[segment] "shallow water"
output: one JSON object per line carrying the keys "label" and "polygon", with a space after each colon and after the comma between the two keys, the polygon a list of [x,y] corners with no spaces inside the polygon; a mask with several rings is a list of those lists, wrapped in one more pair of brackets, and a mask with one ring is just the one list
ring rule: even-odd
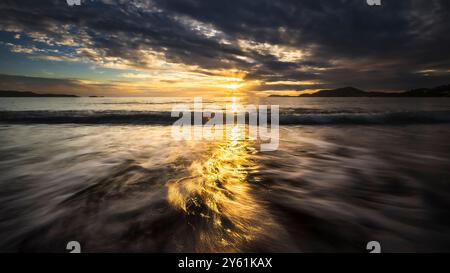
{"label": "shallow water", "polygon": [[364,251],[367,241],[379,240],[385,251],[429,251],[448,250],[450,245],[450,224],[447,217],[450,193],[448,160],[450,148],[447,138],[450,132],[450,126],[419,125],[401,126],[282,127],[280,151],[265,153],[259,152],[250,141],[233,140],[202,142],[171,141],[169,126],[2,125],[0,129],[1,150],[0,171],[0,250],[5,251],[64,251],[67,241],[78,240],[85,251],[206,252],[263,251],[269,252]]}
{"label": "shallow water", "polygon": [[[263,98],[241,97],[234,98],[227,97],[215,99],[205,98],[202,101],[203,112],[214,107],[224,110],[227,106],[266,105],[280,105],[280,124],[287,125],[334,125],[338,124],[363,125],[376,124],[380,125],[401,124],[425,124],[450,123],[450,98],[444,98],[293,98]],[[185,105],[191,112],[202,111],[194,108],[194,98],[44,98],[0,98],[0,123],[27,124],[85,124],[158,125],[171,125],[179,118],[171,117],[173,105]]]}
{"label": "shallow water", "polygon": [[[280,127],[280,148],[274,152],[261,152],[257,142],[244,138],[246,128],[239,126],[224,128],[227,138],[210,141],[174,141],[171,135],[171,126],[128,124],[55,124],[2,122],[0,128],[0,251],[66,252],[67,241],[80,241],[83,252],[356,252],[366,252],[365,247],[368,241],[380,241],[383,252],[430,252],[450,250],[450,222],[447,215],[450,207],[449,123],[428,124],[422,121],[391,125],[370,124],[284,125]],[[431,111],[445,111],[446,103],[435,101],[423,108],[417,109],[409,103],[398,108]],[[374,111],[392,111],[379,105]],[[299,111],[297,107],[288,106],[285,111]],[[340,113],[350,106],[341,106]],[[311,103],[303,108],[313,109]]]}

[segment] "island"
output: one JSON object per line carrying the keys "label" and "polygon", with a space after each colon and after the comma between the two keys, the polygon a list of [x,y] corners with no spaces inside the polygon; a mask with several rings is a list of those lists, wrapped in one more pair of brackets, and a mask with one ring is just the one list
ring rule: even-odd
{"label": "island", "polygon": [[0,90],[0,97],[79,97],[75,95],[61,94],[42,94],[26,91],[18,91],[4,90]]}
{"label": "island", "polygon": [[450,85],[444,85],[439,87],[431,88],[423,88],[415,89],[407,91],[393,93],[385,92],[374,92],[364,91],[360,89],[352,87],[347,87],[335,89],[323,90],[319,91],[315,93],[307,94],[303,94],[295,96],[272,95],[269,97],[450,97]]}

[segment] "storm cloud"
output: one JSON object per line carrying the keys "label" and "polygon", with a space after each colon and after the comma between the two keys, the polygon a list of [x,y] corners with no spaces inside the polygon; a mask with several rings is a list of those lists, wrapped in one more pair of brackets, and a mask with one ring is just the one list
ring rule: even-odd
{"label": "storm cloud", "polygon": [[[18,46],[37,49],[42,58],[92,62],[97,65],[132,68],[141,70],[152,69],[160,62],[181,66],[192,72],[215,75],[226,69],[237,69],[245,73],[245,80],[252,80],[259,83],[251,88],[256,91],[300,90],[330,88],[352,85],[369,90],[399,90],[425,86],[448,84],[450,70],[450,2],[445,0],[383,0],[380,7],[368,6],[365,0],[235,0],[220,1],[206,0],[125,0],[82,1],[82,6],[69,7],[65,1],[49,0],[5,0],[0,3],[0,31],[19,34],[30,38],[27,42]],[[16,46],[9,42],[10,50]]]}

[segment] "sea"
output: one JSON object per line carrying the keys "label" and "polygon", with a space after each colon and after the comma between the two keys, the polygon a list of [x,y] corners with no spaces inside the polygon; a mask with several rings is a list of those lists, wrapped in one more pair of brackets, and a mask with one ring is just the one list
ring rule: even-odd
{"label": "sea", "polygon": [[0,252],[68,252],[67,242],[78,241],[83,252],[209,253],[250,252],[356,252],[367,253],[367,242],[378,241],[383,252],[450,252],[450,98],[259,98],[251,97],[203,98],[204,107],[230,104],[279,105],[279,147],[273,151],[261,151],[256,140],[246,138],[246,126],[220,129],[232,135],[222,139],[173,139],[171,110],[178,104],[193,105],[194,98],[0,98]]}

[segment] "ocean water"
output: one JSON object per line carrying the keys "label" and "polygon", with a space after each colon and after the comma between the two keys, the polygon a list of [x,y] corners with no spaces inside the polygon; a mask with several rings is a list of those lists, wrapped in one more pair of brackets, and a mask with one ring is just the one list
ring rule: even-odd
{"label": "ocean water", "polygon": [[[214,140],[174,140],[171,135],[170,111],[175,103],[193,104],[193,98],[0,98],[0,252],[65,252],[68,241],[80,241],[83,252],[367,252],[366,245],[369,241],[379,241],[384,252],[425,252],[450,251],[450,221],[448,217],[450,206],[450,99],[344,98],[239,98],[242,103],[280,105],[280,145],[277,151],[261,152],[257,142],[244,137],[247,127],[239,125],[221,128],[228,137]],[[233,102],[232,98],[205,99],[205,107],[217,103],[223,105]]]}

